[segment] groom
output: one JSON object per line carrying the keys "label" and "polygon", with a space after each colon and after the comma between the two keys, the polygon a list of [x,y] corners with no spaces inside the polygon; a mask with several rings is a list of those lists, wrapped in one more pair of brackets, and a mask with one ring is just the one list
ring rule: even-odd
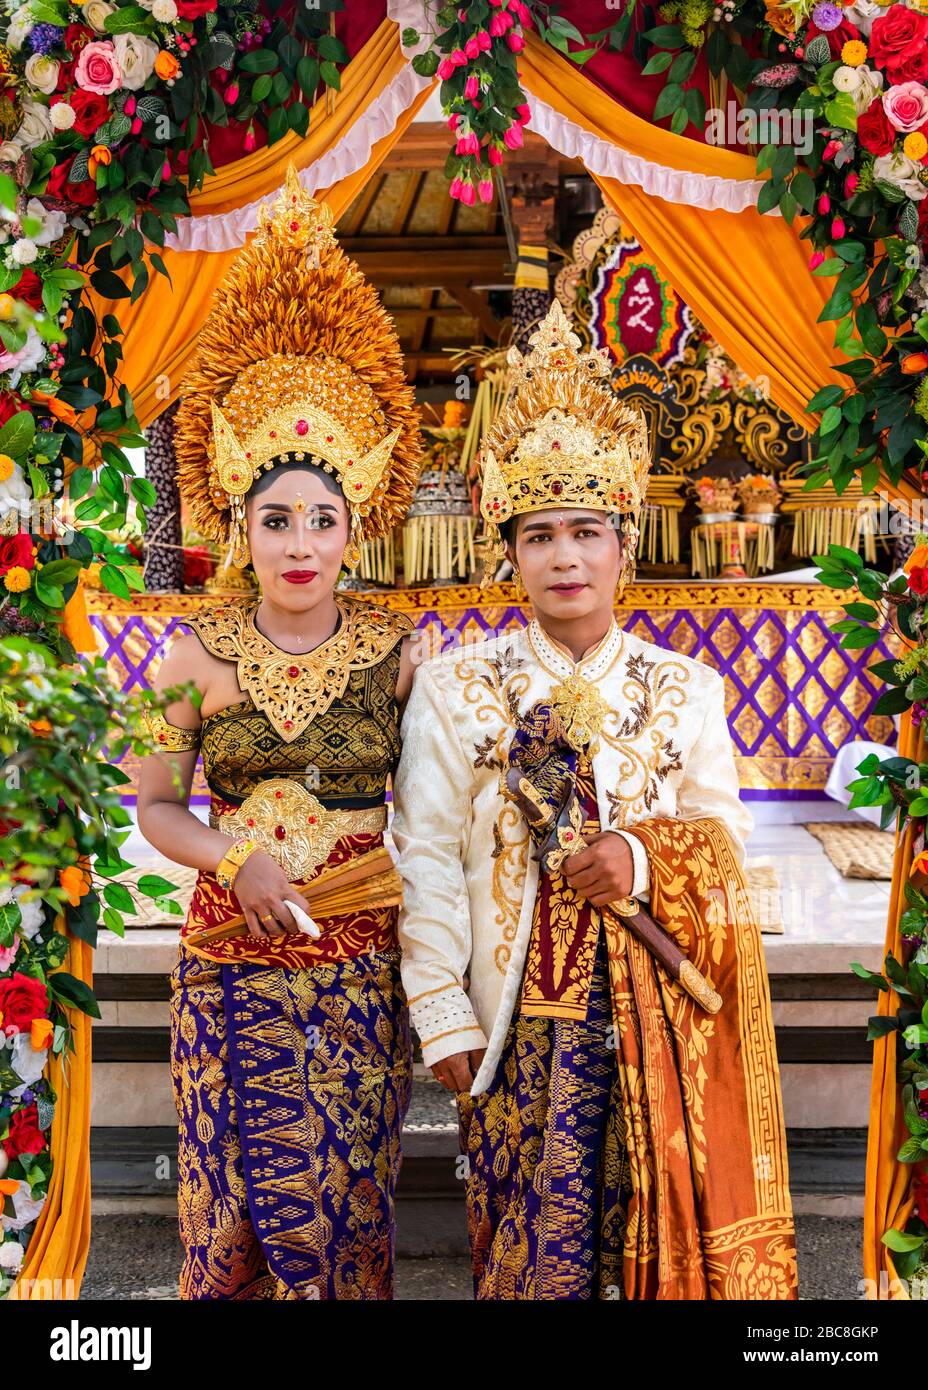
{"label": "groom", "polygon": [[[613,394],[603,356],[584,352],[556,301],[525,356],[510,350],[515,390],[486,438],[481,511],[521,575],[534,615],[527,629],[436,657],[419,668],[403,723],[404,748],[394,787],[393,835],[406,894],[400,921],[404,984],[426,1064],[457,1098],[469,1163],[466,1194],[476,1296],[488,1299],[687,1298],[796,1298],[796,1266],[779,1083],[763,955],[742,872],[751,817],[741,801],[724,706],[724,679],[710,667],[642,640],[615,624],[613,601],[633,572],[636,525],[650,463],[642,419]],[[628,925],[647,893],[651,914],[722,999],[717,1013],[696,1002]]]}

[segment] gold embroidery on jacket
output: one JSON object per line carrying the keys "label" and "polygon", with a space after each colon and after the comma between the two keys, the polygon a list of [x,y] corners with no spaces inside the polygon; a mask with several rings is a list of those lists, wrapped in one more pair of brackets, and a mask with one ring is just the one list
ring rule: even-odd
{"label": "gold embroidery on jacket", "polygon": [[621,697],[628,707],[624,716],[614,709],[608,710],[601,738],[622,755],[617,774],[618,791],[607,790],[610,826],[625,826],[631,818],[641,819],[654,807],[662,783],[671,772],[683,770],[682,751],[674,743],[673,734],[679,723],[677,711],[688,699],[684,689],[692,675],[683,663],[673,659],[657,662],[640,653],[626,656]]}
{"label": "gold embroidery on jacket", "polygon": [[[512,735],[521,718],[520,703],[530,685],[530,673],[525,670],[526,662],[508,646],[489,658],[467,657],[456,665],[455,676],[462,683],[465,703],[474,708],[478,723],[498,727],[495,736],[491,733],[474,745],[474,766],[502,772]],[[529,835],[521,814],[508,802],[501,806],[493,830],[494,844],[491,889],[496,909],[495,921],[502,934],[494,955],[495,963],[501,974],[505,974],[518,928],[528,861]]]}

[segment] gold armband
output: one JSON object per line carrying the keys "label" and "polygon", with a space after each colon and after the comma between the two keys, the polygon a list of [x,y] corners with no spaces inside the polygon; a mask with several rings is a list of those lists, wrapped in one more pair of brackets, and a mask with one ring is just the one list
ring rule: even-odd
{"label": "gold armband", "polygon": [[232,889],[235,879],[240,868],[251,854],[260,847],[255,839],[237,839],[226,852],[216,867],[215,875],[220,886],[224,889]]}
{"label": "gold armband", "polygon": [[158,710],[144,713],[144,720],[158,751],[171,752],[185,752],[200,748],[200,729],[189,729],[170,724]]}

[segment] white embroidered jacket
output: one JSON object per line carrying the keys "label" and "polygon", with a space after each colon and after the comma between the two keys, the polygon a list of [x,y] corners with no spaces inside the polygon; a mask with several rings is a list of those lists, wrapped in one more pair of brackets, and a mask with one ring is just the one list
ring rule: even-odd
{"label": "white embroidered jacket", "polygon": [[[753,818],[741,800],[726,712],[724,678],[711,667],[626,633],[614,622],[607,636],[577,664],[534,620],[526,629],[443,654],[418,669],[402,724],[403,750],[394,785],[392,836],[405,889],[399,927],[404,985],[426,1065],[452,1054],[487,1047],[471,1093],[482,1093],[492,1080],[519,992],[530,932],[539,873],[523,818],[498,788],[518,717],[573,674],[594,682],[609,709],[592,763],[602,829],[619,829],[653,816],[718,817],[725,822],[742,861]],[[635,865],[634,894],[647,889],[647,855],[640,841],[629,835]]]}

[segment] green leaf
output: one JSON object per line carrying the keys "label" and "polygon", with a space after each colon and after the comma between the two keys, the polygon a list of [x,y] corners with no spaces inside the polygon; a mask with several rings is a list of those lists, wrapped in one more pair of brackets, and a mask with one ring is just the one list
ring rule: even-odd
{"label": "green leaf", "polygon": [[105,907],[103,914],[104,925],[118,937],[124,938],[125,934],[125,922],[119,911],[111,907]]}
{"label": "green leaf", "polygon": [[173,894],[176,890],[176,886],[159,875],[151,874],[145,874],[140,877],[136,886],[139,892],[147,897],[154,898],[162,897],[168,894]]}
{"label": "green leaf", "polygon": [[[308,56],[304,56],[299,61],[296,68],[296,77],[304,96],[311,102],[314,98],[319,81],[319,64],[317,60]],[[435,57],[435,66],[437,69],[438,61],[437,54]]]}
{"label": "green leaf", "polygon": [[696,60],[696,53],[692,51],[684,51],[674,58],[668,76],[669,81],[682,84],[691,76]]}
{"label": "green leaf", "polygon": [[644,32],[643,37],[648,40],[656,47],[667,49],[674,49],[681,48],[684,44],[684,39],[681,29],[675,25],[661,25]]}
{"label": "green leaf", "polygon": [[667,51],[659,51],[651,56],[642,71],[642,76],[647,76],[656,74],[664,71],[675,61],[672,54]]}
{"label": "green leaf", "polygon": [[341,75],[334,63],[327,61],[323,61],[320,65],[320,75],[326,86],[338,91],[341,89]]}
{"label": "green leaf", "polygon": [[852,97],[848,93],[839,92],[825,104],[825,117],[829,124],[838,128],[857,132],[857,111]]}
{"label": "green leaf", "polygon": [[277,53],[272,50],[263,48],[252,50],[239,59],[238,68],[245,72],[255,74],[271,73],[279,67],[279,59]]}
{"label": "green leaf", "polygon": [[100,580],[108,591],[119,597],[127,599],[131,596],[129,586],[121,570],[111,563],[105,563],[100,570]]}
{"label": "green leaf", "polygon": [[250,94],[252,102],[259,105],[267,97],[273,87],[271,75],[263,74],[256,78]]}
{"label": "green leaf", "polygon": [[807,408],[809,412],[819,412],[828,406],[834,405],[843,399],[845,392],[843,386],[829,385],[818,390],[808,403]]}
{"label": "green leaf", "polygon": [[672,114],[684,102],[684,89],[678,84],[668,83],[658,95],[655,105],[653,115],[654,121],[662,119]]}
{"label": "green leaf", "polygon": [[135,911],[135,904],[131,893],[125,885],[120,883],[108,883],[103,890],[104,901],[117,910],[131,913]]}
{"label": "green leaf", "polygon": [[5,453],[16,459],[22,458],[31,449],[35,435],[35,419],[29,411],[20,411],[9,419],[0,430],[0,453]]}
{"label": "green leaf", "polygon": [[899,1252],[907,1252],[919,1249],[925,1242],[926,1238],[922,1235],[909,1235],[892,1228],[881,1237],[882,1242],[891,1250]]}
{"label": "green leaf", "polygon": [[82,981],[67,973],[57,972],[49,977],[48,984],[52,996],[64,1004],[75,1007],[92,1017],[101,1018],[99,1006],[91,989]]}

